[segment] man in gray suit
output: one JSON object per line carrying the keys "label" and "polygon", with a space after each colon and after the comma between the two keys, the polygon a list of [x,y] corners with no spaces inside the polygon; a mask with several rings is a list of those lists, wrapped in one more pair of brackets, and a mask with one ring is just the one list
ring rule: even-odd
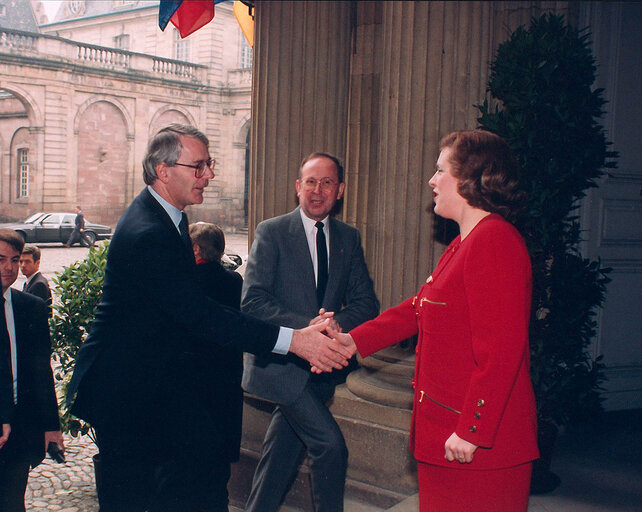
{"label": "man in gray suit", "polygon": [[[313,153],[302,162],[296,184],[299,207],[287,214],[264,221],[258,225],[248,260],[243,289],[242,310],[265,321],[295,328],[303,327],[331,317],[332,327],[348,331],[378,314],[379,306],[365,261],[358,230],[329,216],[344,193],[343,169],[337,158],[325,153]],[[343,497],[348,453],[341,431],[325,404],[333,396],[337,376],[311,374],[309,364],[295,356],[279,359],[271,356],[255,356],[248,353],[243,378],[243,387],[248,392],[277,404],[264,440],[261,457],[255,473],[246,511],[257,512],[276,512],[288,489],[305,449],[310,463],[312,498],[315,511],[334,512],[343,510]]]}

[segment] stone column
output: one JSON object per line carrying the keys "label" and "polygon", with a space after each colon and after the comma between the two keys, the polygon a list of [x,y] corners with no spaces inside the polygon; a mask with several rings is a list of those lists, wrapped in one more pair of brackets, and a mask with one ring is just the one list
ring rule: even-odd
{"label": "stone column", "polygon": [[[430,273],[444,248],[438,236],[447,231],[432,215],[432,194],[428,185],[438,154],[438,140],[452,130],[476,128],[478,114],[474,105],[483,101],[493,51],[508,33],[506,28],[528,20],[530,16],[559,2],[505,2],[407,2],[397,1],[321,2],[257,2],[251,152],[250,234],[260,220],[288,211],[294,204],[293,186],[301,156],[316,149],[333,152],[346,161],[346,191],[342,219],[358,227],[362,235],[366,257],[383,309],[412,296]],[[386,507],[417,490],[414,461],[407,448],[412,396],[410,382],[414,367],[413,343],[409,341],[362,360],[362,368],[350,375],[347,385],[338,387],[331,409],[342,428],[350,453],[346,493]],[[265,404],[249,397],[245,411],[244,448],[249,454],[259,449],[267,421]],[[290,501],[310,507],[304,477],[289,495]]]}
{"label": "stone column", "polygon": [[351,2],[268,2],[256,1],[256,10],[250,154],[249,231],[251,239],[257,222],[289,211],[296,205],[294,185],[302,157],[314,151],[328,151],[345,160],[349,82],[350,34]]}
{"label": "stone column", "polygon": [[[428,182],[434,171],[440,138],[454,130],[477,128],[478,111],[474,106],[484,101],[490,63],[497,45],[506,39],[510,29],[528,22],[531,17],[552,10],[569,13],[567,2],[358,2],[353,40],[347,158],[348,179],[344,217],[350,223],[357,225],[364,236],[366,256],[383,309],[397,304],[415,293],[435,266],[447,242],[458,231],[432,214],[432,192]],[[413,373],[414,345],[411,341],[402,346],[389,348],[361,361],[361,369],[348,376],[348,389],[356,395],[381,404],[412,408],[410,381]]]}
{"label": "stone column", "polygon": [[[348,221],[355,217],[367,241],[366,252],[382,307],[390,307],[413,295],[431,271],[444,246],[435,242],[435,217],[425,210],[431,207],[431,190],[428,185],[438,154],[438,140],[452,129],[475,128],[476,112],[473,105],[482,100],[486,79],[486,64],[489,59],[488,21],[490,8],[484,3],[414,2],[373,2],[369,10],[374,23],[356,28],[356,43],[351,70],[351,103],[348,138],[348,162],[362,172],[348,176],[358,184],[348,183],[348,190],[367,188],[368,200],[350,195],[346,207]],[[348,389],[362,398],[397,407],[412,408],[410,382],[414,368],[413,342],[394,347],[361,361],[361,369],[348,378]],[[361,150],[364,128],[369,135],[369,152]],[[377,35],[373,43],[366,37],[372,33]],[[358,23],[367,17],[357,16]],[[369,87],[356,87],[365,82]]]}

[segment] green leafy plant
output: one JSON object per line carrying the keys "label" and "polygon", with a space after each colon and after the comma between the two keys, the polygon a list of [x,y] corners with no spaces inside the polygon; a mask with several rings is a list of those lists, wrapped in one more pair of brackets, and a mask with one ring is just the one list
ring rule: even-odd
{"label": "green leafy plant", "polygon": [[62,431],[75,436],[87,434],[95,441],[90,425],[71,414],[65,401],[67,389],[72,373],[77,353],[88,334],[101,298],[109,242],[90,248],[88,256],[84,260],[76,262],[57,273],[53,280],[55,287],[54,291],[58,298],[53,307],[53,315],[50,322],[53,358],[55,362],[54,373],[59,401],[59,407]]}
{"label": "green leafy plant", "polygon": [[521,167],[520,187],[528,194],[527,206],[516,221],[527,242],[533,265],[533,302],[530,333],[532,378],[536,397],[539,422],[562,426],[602,410],[601,385],[605,377],[601,356],[593,358],[589,352],[591,340],[596,334],[596,313],[604,301],[609,269],[602,268],[599,262],[583,258],[579,251],[581,232],[576,211],[588,188],[597,186],[597,181],[606,169],[615,167],[616,152],[610,151],[604,130],[599,123],[605,102],[602,89],[593,89],[596,67],[590,48],[589,33],[569,26],[562,16],[548,14],[532,20],[528,28],[520,27],[499,47],[491,68],[488,89],[495,105],[491,107],[488,100],[478,106],[480,127],[504,137],[515,152]]}

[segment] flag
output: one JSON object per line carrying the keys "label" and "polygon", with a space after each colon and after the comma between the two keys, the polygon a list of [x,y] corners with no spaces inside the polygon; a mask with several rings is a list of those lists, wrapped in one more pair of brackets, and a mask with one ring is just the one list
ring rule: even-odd
{"label": "flag", "polygon": [[249,46],[253,48],[254,22],[254,18],[249,7],[239,0],[234,0],[233,10],[234,14],[247,41]]}
{"label": "flag", "polygon": [[161,0],[159,10],[159,26],[163,31],[170,21],[179,31],[182,38],[186,37],[211,21],[214,17],[214,5],[224,0]]}

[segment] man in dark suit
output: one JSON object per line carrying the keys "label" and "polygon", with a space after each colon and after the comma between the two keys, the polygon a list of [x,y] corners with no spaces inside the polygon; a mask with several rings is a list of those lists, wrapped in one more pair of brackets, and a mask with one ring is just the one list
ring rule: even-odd
{"label": "man in dark suit", "polygon": [[[0,511],[5,512],[25,512],[24,497],[30,467],[35,467],[43,460],[48,442],[57,443],[64,451],[64,442],[60,430],[58,412],[50,361],[50,343],[47,307],[41,299],[10,288],[18,276],[19,261],[24,242],[20,236],[10,229],[0,229],[0,273],[2,284],[2,299],[0,303],[0,383],[0,423],[10,426],[10,432],[5,442],[0,441]],[[9,396],[7,400],[7,381]]]}
{"label": "man in dark suit", "polygon": [[80,206],[76,206],[75,209],[76,215],[74,221],[74,228],[72,231],[68,240],[64,245],[69,248],[77,242],[80,243],[84,240],[86,246],[92,246],[93,244],[90,240],[85,237],[84,230],[85,226],[84,215],[82,211]]}
{"label": "man in dark suit", "polygon": [[[231,463],[239,460],[241,439],[243,396],[241,381],[243,366],[243,352],[235,347],[220,347],[210,352],[202,361],[210,382],[206,397],[214,414],[218,415],[224,425],[223,432],[225,449],[220,458],[221,472],[222,478],[211,484],[221,487],[213,491],[227,499],[227,484],[229,479]],[[225,306],[239,311],[243,279],[239,273],[224,268],[221,262],[225,248],[225,235],[220,227],[212,223],[198,222],[189,226],[189,232],[196,261],[196,272],[197,280],[207,296]]]}
{"label": "man in dark suit", "polygon": [[48,305],[51,316],[52,296],[48,281],[39,271],[41,252],[36,245],[26,244],[23,249],[20,259],[20,269],[22,273],[27,279],[23,287],[23,291],[41,298]]}
{"label": "man in dark suit", "polygon": [[[349,330],[378,315],[379,305],[365,261],[358,230],[329,216],[344,193],[343,169],[337,158],[325,153],[314,153],[303,160],[296,185],[299,207],[285,215],[264,221],[258,225],[248,260],[243,290],[242,310],[266,321],[298,328],[321,321],[333,313],[331,327]],[[268,353],[255,356],[248,355],[243,377],[243,386],[246,391],[277,404],[264,440],[261,457],[255,473],[246,511],[255,512],[276,512],[296,471],[303,452],[308,450],[314,511],[334,512],[343,510],[343,496],[347,463],[347,451],[341,431],[325,404],[333,396],[336,383],[335,375],[311,375],[303,361],[294,356],[278,360]]]}
{"label": "man in dark suit", "polygon": [[95,429],[102,463],[102,484],[99,490],[100,512],[227,511],[227,504],[211,493],[211,482],[220,480],[220,455],[225,449],[224,424],[205,401],[210,384],[203,362],[208,354],[222,346],[231,346],[254,353],[291,352],[301,355],[321,370],[341,368],[347,363],[344,350],[321,333],[326,324],[295,331],[258,320],[221,305],[205,296],[196,279],[196,267],[184,207],[202,203],[204,190],[214,175],[206,136],[192,126],[172,125],[159,131],[150,141],[143,163],[143,177],[147,186],[134,200],[120,219],[110,244],[102,296],[89,336],[79,351],[67,398],[78,393],[71,412],[91,423]]}

